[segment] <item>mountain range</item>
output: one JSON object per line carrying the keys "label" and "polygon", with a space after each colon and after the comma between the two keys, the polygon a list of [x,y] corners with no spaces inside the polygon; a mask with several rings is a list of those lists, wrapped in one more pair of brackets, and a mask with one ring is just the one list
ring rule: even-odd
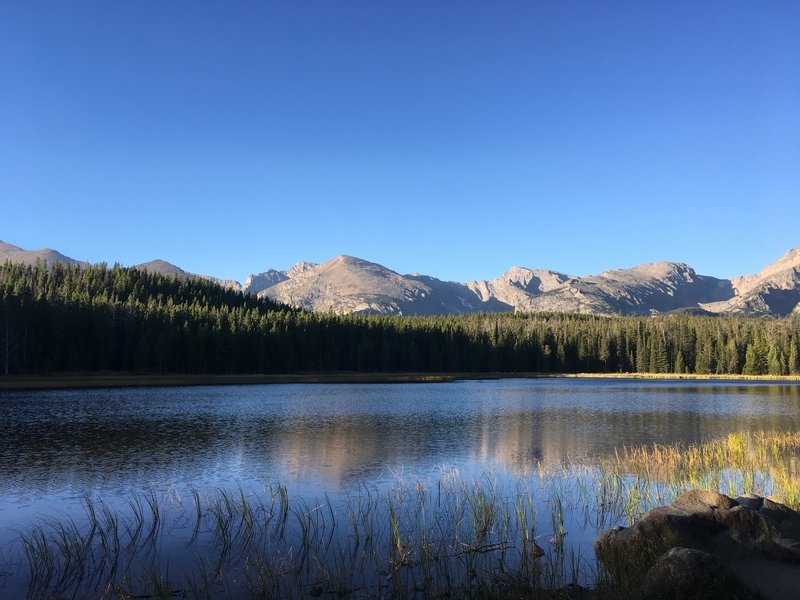
{"label": "mountain range", "polygon": [[[795,248],[756,274],[726,279],[697,274],[693,268],[684,263],[660,262],[607,271],[591,276],[579,277],[545,269],[511,268],[499,278],[462,283],[446,281],[416,273],[402,275],[379,264],[349,256],[339,256],[321,264],[301,262],[285,272],[272,269],[248,276],[244,283],[191,273],[161,259],[134,266],[153,272],[187,278],[200,277],[240,291],[310,310],[346,313],[399,315],[426,315],[474,312],[537,311],[601,314],[653,315],[681,311],[703,314],[727,314],[743,316],[775,316],[800,315],[800,248]],[[88,265],[50,249],[28,251],[0,241],[0,263],[7,261],[29,264],[38,261]]]}

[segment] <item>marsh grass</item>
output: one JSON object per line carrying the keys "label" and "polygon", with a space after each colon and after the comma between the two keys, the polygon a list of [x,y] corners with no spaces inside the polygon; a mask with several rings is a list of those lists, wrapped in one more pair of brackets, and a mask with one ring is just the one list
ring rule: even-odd
{"label": "marsh grass", "polygon": [[[602,529],[633,522],[653,506],[668,503],[688,489],[717,490],[732,496],[749,493],[772,496],[794,508],[800,507],[800,433],[741,433],[697,445],[652,446],[620,449],[614,456],[578,461],[551,470],[541,466],[527,477],[489,472],[472,479],[450,469],[427,481],[397,477],[387,489],[362,485],[340,498],[290,499],[287,487],[271,481],[260,491],[220,489],[207,493],[191,489],[184,498],[174,492],[162,496],[153,492],[131,497],[119,508],[89,497],[84,498],[85,520],[46,518],[19,535],[19,547],[28,572],[27,598],[222,598],[383,597],[576,598],[577,585],[593,585],[595,598],[625,597],[625,584],[597,565],[590,543]],[[631,582],[642,576],[654,554],[633,560]]]}
{"label": "marsh grass", "polygon": [[627,511],[631,516],[668,501],[691,489],[718,491],[734,497],[743,494],[755,494],[774,497],[794,509],[800,508],[800,432],[780,433],[736,433],[698,445],[655,445],[622,449],[613,456],[600,461],[599,470],[609,488],[606,495],[618,494],[626,499]]}

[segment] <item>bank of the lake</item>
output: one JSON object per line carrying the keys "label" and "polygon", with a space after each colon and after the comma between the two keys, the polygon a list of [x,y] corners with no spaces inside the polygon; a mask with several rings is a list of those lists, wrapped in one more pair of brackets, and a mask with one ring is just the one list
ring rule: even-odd
{"label": "bank of the lake", "polygon": [[644,373],[427,373],[338,372],[334,373],[260,374],[152,374],[106,373],[0,376],[0,390],[44,390],[98,388],[155,387],[229,385],[300,384],[312,384],[403,383],[429,383],[477,380],[524,379],[605,379],[727,381],[778,383],[783,382],[800,383],[799,375],[688,374]]}

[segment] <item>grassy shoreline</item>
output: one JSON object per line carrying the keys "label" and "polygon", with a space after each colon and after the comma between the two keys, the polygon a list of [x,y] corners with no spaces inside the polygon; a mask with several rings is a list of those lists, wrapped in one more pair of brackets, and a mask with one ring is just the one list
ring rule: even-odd
{"label": "grassy shoreline", "polygon": [[[592,539],[612,526],[629,525],[654,507],[665,505],[689,490],[769,496],[795,510],[800,504],[800,483],[795,460],[800,449],[799,432],[740,432],[697,444],[631,446],[609,455],[514,476],[487,471],[476,477],[462,476],[458,469],[444,471],[425,479],[398,477],[386,488],[365,484],[341,502],[326,495],[312,500],[293,496],[281,482],[267,480],[262,489],[173,490],[166,495],[150,489],[117,501],[86,495],[83,503],[86,519],[42,519],[19,533],[20,561],[11,564],[11,589],[0,586],[0,594],[32,598],[211,598],[320,597],[343,598],[442,598],[567,600],[573,598],[612,600],[640,597],[644,577],[666,545],[635,546],[620,556],[615,574],[581,547],[581,537]],[[724,597],[753,598],[751,594],[701,595],[696,598]],[[577,585],[587,586],[577,595],[569,592]]]}
{"label": "grassy shoreline", "polygon": [[800,376],[744,375],[638,373],[583,373],[573,374],[551,373],[376,373],[342,372],[332,373],[206,375],[188,374],[168,374],[164,375],[119,373],[37,375],[13,376],[0,376],[0,390],[29,390],[128,387],[235,385],[306,383],[437,383],[464,380],[493,380],[517,378],[579,378],[667,380],[705,380],[800,383]]}

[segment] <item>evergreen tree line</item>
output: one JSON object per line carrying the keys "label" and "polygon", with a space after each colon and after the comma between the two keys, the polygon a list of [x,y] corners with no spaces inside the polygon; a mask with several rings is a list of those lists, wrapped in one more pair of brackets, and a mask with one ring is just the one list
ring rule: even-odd
{"label": "evergreen tree line", "polygon": [[392,317],[311,313],[229,290],[202,279],[182,279],[122,267],[7,264],[0,266],[0,374],[35,374],[108,371],[151,373],[283,373],[339,371],[386,372],[625,372],[800,375],[800,320],[669,315],[657,317],[621,317],[543,313],[474,314],[424,317]]}

